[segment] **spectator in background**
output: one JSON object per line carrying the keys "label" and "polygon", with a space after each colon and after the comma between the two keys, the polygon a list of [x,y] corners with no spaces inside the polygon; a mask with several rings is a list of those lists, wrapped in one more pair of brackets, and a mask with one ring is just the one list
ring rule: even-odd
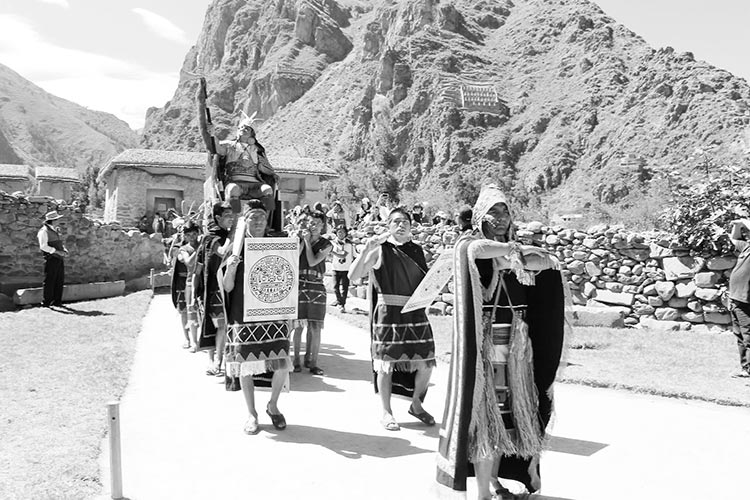
{"label": "spectator in background", "polygon": [[68,255],[68,251],[64,246],[57,228],[51,224],[62,217],[57,211],[50,211],[45,216],[44,224],[38,232],[37,235],[39,246],[43,254],[45,260],[44,271],[43,294],[43,300],[42,305],[45,307],[58,306],[62,305],[64,278],[64,258]]}
{"label": "spectator in background", "polygon": [[337,200],[333,202],[332,209],[326,213],[327,217],[329,226],[333,228],[336,228],[340,226],[348,227],[349,223],[349,218],[341,202]]}
{"label": "spectator in background", "polygon": [[388,192],[382,192],[379,197],[375,204],[379,208],[379,212],[380,220],[386,221],[390,213],[393,208],[393,204]]}
{"label": "spectator in background", "polygon": [[359,227],[359,225],[363,222],[365,218],[369,213],[372,205],[368,197],[363,197],[360,203],[360,206],[355,216],[354,225],[355,227]]}
{"label": "spectator in background", "polygon": [[197,324],[192,324],[189,319],[188,304],[188,283],[192,289],[192,277],[195,267],[195,260],[199,231],[198,227],[194,222],[190,221],[182,226],[183,237],[176,246],[174,255],[172,259],[172,273],[171,292],[173,305],[179,311],[185,341],[182,347],[195,352],[197,348]]}
{"label": "spectator in background", "polygon": [[372,205],[370,208],[370,212],[366,215],[363,221],[363,225],[380,222],[382,221],[380,207],[376,205]]}
{"label": "spectator in background", "polygon": [[412,209],[411,217],[414,224],[422,224],[423,214],[423,206],[420,204],[415,204]]}
{"label": "spectator in background", "polygon": [[338,306],[341,312],[346,312],[345,306],[348,294],[349,283],[348,272],[354,258],[355,249],[353,244],[348,237],[348,231],[346,226],[338,226],[335,231],[336,238],[332,240],[333,247],[331,251],[332,259],[332,268],[335,277],[334,288],[336,296],[336,302],[334,305]]}
{"label": "spectator in background", "polygon": [[161,216],[160,212],[155,212],[154,217],[152,221],[152,228],[154,233],[158,233],[164,235],[165,227],[165,219]]}
{"label": "spectator in background", "polygon": [[729,279],[729,309],[732,320],[734,334],[737,339],[738,350],[740,361],[740,371],[733,376],[746,378],[750,376],[750,244],[746,239],[748,231],[750,231],[750,219],[732,220],[730,232],[730,238],[738,253],[737,260]]}
{"label": "spectator in background", "polygon": [[145,215],[141,217],[137,226],[138,230],[144,233],[151,233],[152,229],[151,225],[148,220],[148,217]]}
{"label": "spectator in background", "polygon": [[467,231],[472,232],[472,218],[473,212],[471,208],[464,208],[458,213],[456,221],[460,232],[463,233]]}

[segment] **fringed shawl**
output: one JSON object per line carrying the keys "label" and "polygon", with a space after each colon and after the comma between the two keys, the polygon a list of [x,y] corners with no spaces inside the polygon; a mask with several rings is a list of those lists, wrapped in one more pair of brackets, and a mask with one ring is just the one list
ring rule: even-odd
{"label": "fringed shawl", "polygon": [[[440,435],[437,477],[438,482],[455,490],[466,491],[466,477],[471,476],[470,447],[480,456],[491,456],[518,450],[504,449],[502,445],[508,438],[496,402],[495,393],[486,377],[491,375],[491,349],[487,348],[482,322],[483,289],[475,261],[477,250],[481,244],[482,239],[466,236],[457,241],[454,256],[455,304],[453,346],[446,402]],[[540,391],[547,391],[554,380],[554,374],[559,363],[562,348],[564,317],[564,301],[560,271],[546,270],[537,275],[537,285],[530,288],[527,316],[528,322],[528,337],[523,347],[534,350],[534,373],[541,364],[552,370],[543,369],[543,380],[530,381]],[[541,451],[541,434],[534,445],[534,440],[521,447],[525,456],[537,454]],[[539,418],[538,433],[543,434],[548,418]],[[491,294],[498,283],[494,276],[489,288]],[[534,418],[538,411],[534,407]],[[470,446],[470,438],[475,440]]]}

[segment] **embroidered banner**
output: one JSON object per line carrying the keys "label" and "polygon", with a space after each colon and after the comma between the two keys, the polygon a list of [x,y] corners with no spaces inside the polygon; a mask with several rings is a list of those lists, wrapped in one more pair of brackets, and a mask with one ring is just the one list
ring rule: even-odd
{"label": "embroidered banner", "polygon": [[297,318],[298,286],[299,240],[295,238],[246,238],[244,248],[244,321],[248,322],[288,320]]}
{"label": "embroidered banner", "polygon": [[405,305],[402,309],[403,313],[412,311],[430,306],[453,275],[453,248],[444,249],[438,258],[429,270]]}

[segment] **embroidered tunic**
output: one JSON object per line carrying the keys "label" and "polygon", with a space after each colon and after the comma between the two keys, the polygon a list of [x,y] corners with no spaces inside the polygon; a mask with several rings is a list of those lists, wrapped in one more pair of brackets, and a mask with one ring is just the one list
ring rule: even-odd
{"label": "embroidered tunic", "polygon": [[[299,288],[298,311],[298,319],[303,320],[313,320],[323,322],[326,314],[326,292],[323,280],[325,269],[325,261],[320,262],[314,266],[310,266],[308,262],[304,247],[299,258]],[[330,241],[321,237],[312,246],[313,253],[316,254],[332,245]]]}
{"label": "embroidered tunic", "polygon": [[[225,352],[226,372],[227,379],[245,376],[262,374],[282,369],[288,370],[291,365],[289,354],[289,321],[281,321],[245,322],[243,318],[244,312],[244,291],[243,287],[244,267],[244,262],[240,262],[236,271],[234,288],[227,294],[228,300],[228,317],[227,340]],[[227,390],[235,390],[228,381]]]}
{"label": "embroidered tunic", "polygon": [[410,242],[397,246],[387,241],[381,245],[381,266],[371,272],[371,292],[372,302],[371,335],[372,339],[371,350],[374,370],[389,373],[394,370],[412,372],[421,367],[435,366],[435,350],[432,330],[424,308],[402,314],[401,310],[415,290],[427,271],[427,267],[422,248],[417,244]]}

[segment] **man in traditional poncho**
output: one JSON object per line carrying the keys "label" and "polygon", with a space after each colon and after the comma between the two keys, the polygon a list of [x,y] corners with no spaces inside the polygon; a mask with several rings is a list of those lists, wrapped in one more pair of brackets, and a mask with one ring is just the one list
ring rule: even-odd
{"label": "man in traditional poncho", "polygon": [[539,460],[546,428],[552,412],[551,388],[561,356],[563,342],[564,304],[563,282],[554,257],[541,249],[519,245],[516,241],[509,205],[503,193],[494,185],[483,186],[473,212],[474,234],[464,236],[457,242],[454,257],[455,301],[453,346],[448,391],[440,438],[437,477],[439,482],[455,490],[466,491],[466,477],[476,474],[479,500],[488,500],[496,495],[501,498],[517,498],[516,494],[534,493],[540,489]]}
{"label": "man in traditional poncho", "polygon": [[[256,408],[253,376],[271,372],[271,395],[266,411],[276,429],[282,430],[286,428],[286,421],[276,405],[291,365],[289,354],[289,326],[287,321],[268,321],[248,322],[244,321],[244,263],[239,255],[232,255],[227,259],[226,270],[222,282],[224,290],[227,294],[227,311],[228,323],[226,357],[226,379],[239,378],[249,415],[243,431],[248,434],[255,434],[259,432],[258,416]],[[246,223],[245,234],[236,237],[260,238],[266,235],[267,213],[261,200],[249,200],[244,215]],[[229,383],[227,388],[231,390]]]}
{"label": "man in traditional poncho", "polygon": [[196,267],[194,277],[194,292],[203,313],[200,322],[198,345],[199,350],[208,350],[211,365],[206,374],[219,376],[223,374],[221,369],[226,333],[226,320],[224,306],[224,299],[217,278],[217,274],[222,261],[228,250],[229,230],[233,225],[235,216],[228,202],[218,202],[213,205],[212,212],[213,220],[209,223],[208,232],[203,238],[196,257]]}
{"label": "man in traditional poncho", "polygon": [[388,216],[388,232],[370,239],[353,264],[349,274],[350,280],[358,279],[369,271],[370,323],[372,344],[371,351],[375,376],[375,388],[380,394],[383,411],[381,422],[386,429],[395,431],[400,429],[391,409],[391,392],[412,398],[408,413],[429,426],[435,425],[435,419],[421,407],[435,362],[435,350],[432,330],[424,309],[403,313],[402,309],[427,272],[427,266],[422,248],[411,240],[411,222],[409,214],[401,208],[395,208]]}

